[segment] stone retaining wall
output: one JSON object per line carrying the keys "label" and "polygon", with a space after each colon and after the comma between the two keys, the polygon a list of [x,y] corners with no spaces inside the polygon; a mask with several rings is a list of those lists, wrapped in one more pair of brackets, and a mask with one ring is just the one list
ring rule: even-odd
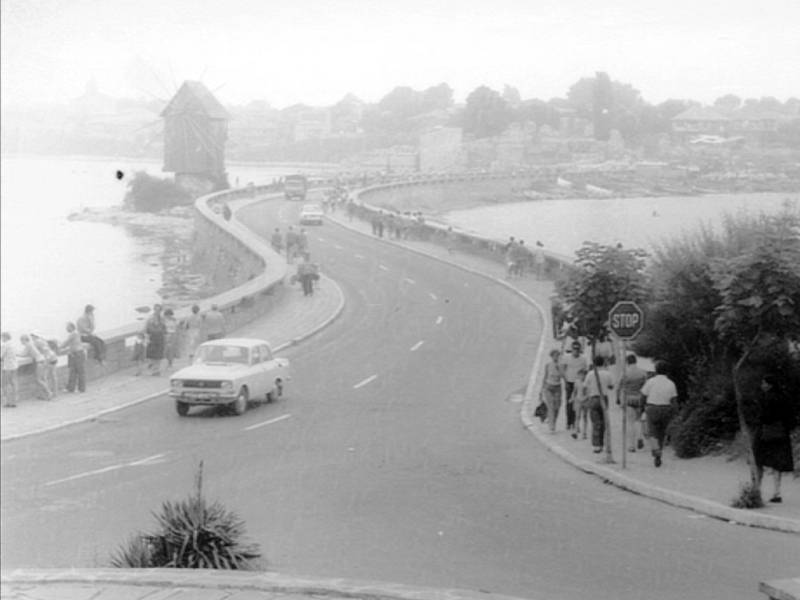
{"label": "stone retaining wall", "polygon": [[[205,259],[220,280],[225,276],[235,287],[212,297],[197,301],[203,312],[216,303],[225,316],[229,331],[233,330],[253,320],[270,309],[282,296],[285,291],[283,283],[288,268],[284,259],[275,254],[267,242],[234,219],[227,221],[213,209],[214,205],[227,202],[240,206],[265,199],[267,193],[275,190],[269,186],[253,186],[245,188],[215,193],[200,198],[194,203],[197,246],[202,246]],[[132,347],[135,335],[144,328],[144,321],[136,321],[114,329],[97,332],[106,343],[107,354],[103,367],[90,357],[87,363],[86,374],[89,381],[132,366]],[[33,398],[36,393],[32,364],[28,361],[18,369],[20,400]],[[66,356],[60,356],[57,374],[60,389],[64,387],[67,379]],[[189,306],[175,311],[179,321],[190,313]],[[283,193],[270,193],[266,199],[281,199]]]}
{"label": "stone retaining wall", "polygon": [[[375,205],[379,202],[389,206],[404,194],[423,192],[427,192],[437,195],[447,195],[448,187],[463,186],[464,182],[486,183],[510,190],[521,185],[538,179],[552,181],[558,176],[559,167],[547,167],[535,171],[516,175],[507,173],[450,175],[440,177],[396,182],[372,186],[360,190],[355,194],[359,217],[368,220],[377,213],[390,211]],[[459,230],[454,226],[450,232],[445,224],[427,221],[422,224],[414,224],[414,230],[417,237],[443,245],[452,245],[453,249],[458,251],[482,256],[501,263],[505,262],[504,246],[507,240],[498,240]],[[556,280],[573,267],[573,261],[569,257],[544,250],[545,262],[545,277]],[[489,189],[484,185],[481,189]]]}

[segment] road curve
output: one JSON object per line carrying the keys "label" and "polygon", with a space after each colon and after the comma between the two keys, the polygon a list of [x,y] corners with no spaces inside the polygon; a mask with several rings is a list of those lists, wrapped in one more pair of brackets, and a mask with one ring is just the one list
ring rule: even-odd
{"label": "road curve", "polygon": [[[542,326],[533,307],[489,281],[334,227],[309,228],[313,256],[344,289],[348,302],[341,317],[317,337],[284,353],[293,361],[295,376],[286,401],[255,408],[239,418],[203,411],[179,420],[166,397],[129,409],[99,421],[4,445],[2,500],[2,560],[4,567],[105,566],[109,553],[132,532],[152,524],[150,513],[163,499],[183,497],[191,487],[194,464],[204,459],[207,492],[243,516],[250,536],[259,541],[272,569],[289,574],[395,581],[419,585],[479,589],[519,596],[631,598],[751,598],[759,580],[791,574],[800,546],[796,536],[729,526],[622,492],[570,468],[538,446],[519,425],[519,406],[507,399],[525,385]],[[280,215],[291,221],[297,206],[250,207],[242,218],[263,235],[272,229]]]}

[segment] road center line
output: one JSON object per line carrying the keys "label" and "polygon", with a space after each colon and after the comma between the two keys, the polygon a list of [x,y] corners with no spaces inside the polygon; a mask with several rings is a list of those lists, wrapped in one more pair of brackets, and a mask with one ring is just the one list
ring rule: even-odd
{"label": "road center line", "polygon": [[354,385],[352,388],[357,389],[366,385],[376,379],[379,375],[375,374],[371,376]]}
{"label": "road center line", "polygon": [[158,454],[149,457],[128,463],[128,466],[139,466],[154,462],[163,457],[164,457],[164,454]]}
{"label": "road center line", "polygon": [[249,426],[243,429],[243,431],[247,431],[255,429],[271,424],[284,420],[291,417],[291,414],[286,414],[279,417],[274,418],[260,423]]}
{"label": "road center line", "polygon": [[429,295],[431,299],[435,301],[438,300],[438,296],[435,294],[431,292],[429,292]]}
{"label": "road center line", "polygon": [[321,242],[325,242],[325,239],[320,237],[317,237],[317,240]]}
{"label": "road center line", "polygon": [[435,325],[440,325],[443,321],[443,316],[439,315],[441,316],[438,316],[435,323],[437,324]]}
{"label": "road center line", "polygon": [[407,277],[403,280],[411,284],[415,284],[416,282],[412,279]]}
{"label": "road center line", "polygon": [[378,267],[382,270],[387,271],[389,270],[386,266],[382,265],[379,264]]}
{"label": "road center line", "polygon": [[120,469],[124,467],[124,464],[118,464],[78,474],[68,477],[48,482],[44,485],[50,486],[95,475]]}
{"label": "road center line", "polygon": [[341,250],[344,248],[340,245],[336,244],[334,244],[334,248],[340,250]]}
{"label": "road center line", "polygon": [[359,254],[355,254],[355,257],[359,259],[364,259],[365,257],[363,255]]}
{"label": "road center line", "polygon": [[424,341],[420,341],[418,342],[409,349],[411,350],[409,351],[414,352],[420,348],[425,342]]}

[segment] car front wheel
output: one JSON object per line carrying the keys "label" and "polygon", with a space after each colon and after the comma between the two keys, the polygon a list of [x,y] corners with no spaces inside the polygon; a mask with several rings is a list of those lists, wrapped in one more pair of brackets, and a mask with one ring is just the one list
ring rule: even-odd
{"label": "car front wheel", "polygon": [[186,416],[188,413],[190,408],[188,404],[180,401],[176,401],[175,405],[178,416]]}
{"label": "car front wheel", "polygon": [[243,387],[234,401],[232,405],[233,410],[236,415],[242,415],[246,411],[248,403],[249,397],[247,388]]}

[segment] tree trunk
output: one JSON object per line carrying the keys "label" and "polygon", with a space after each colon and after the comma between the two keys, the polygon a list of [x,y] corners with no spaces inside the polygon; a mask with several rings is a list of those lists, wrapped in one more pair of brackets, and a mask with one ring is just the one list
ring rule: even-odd
{"label": "tree trunk", "polygon": [[747,452],[747,458],[750,470],[751,482],[753,490],[757,491],[760,498],[761,480],[761,472],[756,463],[754,448],[754,440],[753,433],[746,421],[745,414],[744,399],[739,380],[739,374],[741,369],[749,355],[751,350],[748,348],[734,365],[732,369],[732,379],[736,401],[737,415],[741,432]]}

